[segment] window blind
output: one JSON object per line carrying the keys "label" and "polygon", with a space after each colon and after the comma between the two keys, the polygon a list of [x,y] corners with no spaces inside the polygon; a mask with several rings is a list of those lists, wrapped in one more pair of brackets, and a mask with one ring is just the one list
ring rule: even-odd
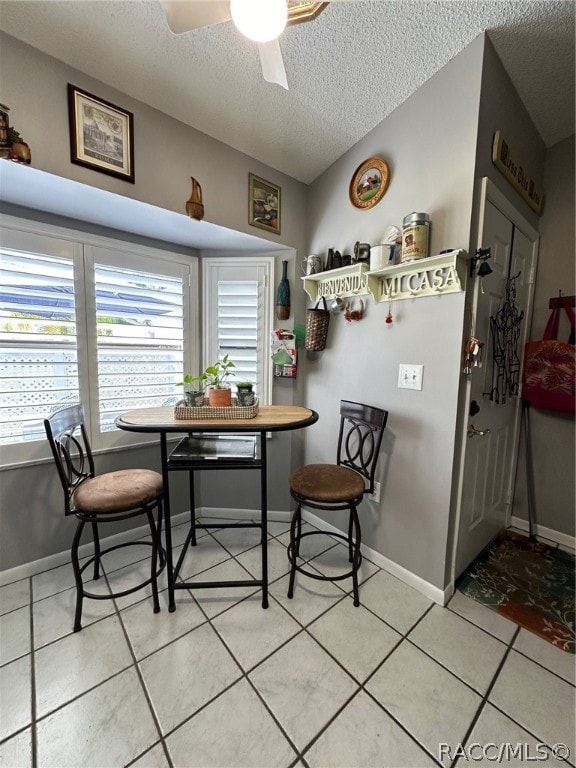
{"label": "window blind", "polygon": [[257,384],[258,380],[258,281],[242,281],[220,280],[218,284],[218,330],[217,335],[219,360],[227,354],[235,364],[233,382],[247,380]]}
{"label": "window blind", "polygon": [[172,405],[178,398],[175,384],[182,379],[184,339],[183,312],[183,282],[181,278],[95,262],[96,335],[100,428],[102,432],[114,430],[114,419],[124,411],[136,408]]}
{"label": "window blind", "polygon": [[0,444],[4,445],[26,441],[45,439],[43,419],[63,405],[79,402],[79,388],[73,260],[36,253],[28,253],[2,248],[0,255]]}
{"label": "window blind", "polygon": [[254,390],[262,405],[271,402],[272,374],[270,360],[270,343],[273,291],[274,256],[251,256],[209,257],[202,261],[204,310],[203,357],[203,366],[209,365],[228,354],[230,359],[235,363],[234,376],[230,380],[233,390],[236,382],[249,379],[254,385]]}

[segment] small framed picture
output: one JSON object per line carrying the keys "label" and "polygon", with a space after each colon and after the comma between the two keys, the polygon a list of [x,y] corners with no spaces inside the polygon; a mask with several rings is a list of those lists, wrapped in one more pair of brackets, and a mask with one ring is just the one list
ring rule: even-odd
{"label": "small framed picture", "polygon": [[281,230],[280,226],[281,218],[281,188],[250,173],[249,176],[249,224],[279,235]]}
{"label": "small framed picture", "polygon": [[387,190],[390,178],[389,168],[386,162],[382,159],[378,157],[372,157],[365,161],[357,168],[352,177],[349,188],[349,195],[351,203],[356,207],[362,209],[369,209],[376,205],[382,198]]}
{"label": "small framed picture", "polygon": [[71,162],[123,179],[134,184],[134,166],[133,147],[134,141],[133,114],[91,94],[73,85],[68,84],[68,95],[71,155]]}

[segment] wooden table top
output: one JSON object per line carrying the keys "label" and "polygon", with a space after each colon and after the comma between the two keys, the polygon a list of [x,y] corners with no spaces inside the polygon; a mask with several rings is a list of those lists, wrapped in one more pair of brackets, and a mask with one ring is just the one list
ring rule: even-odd
{"label": "wooden table top", "polygon": [[148,432],[236,432],[281,431],[303,428],[314,424],[318,419],[318,414],[313,410],[300,406],[262,405],[254,418],[226,419],[175,419],[173,407],[164,407],[146,408],[127,411],[117,418],[115,422],[116,426],[127,431]]}

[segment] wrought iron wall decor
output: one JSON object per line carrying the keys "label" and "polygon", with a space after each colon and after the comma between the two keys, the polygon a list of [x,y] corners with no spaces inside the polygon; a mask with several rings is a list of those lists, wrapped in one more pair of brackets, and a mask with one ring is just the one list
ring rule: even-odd
{"label": "wrought iron wall decor", "polygon": [[492,345],[492,386],[490,392],[486,392],[492,401],[498,404],[505,404],[508,397],[519,395],[520,358],[518,354],[518,343],[520,335],[520,326],[525,312],[519,312],[516,302],[516,281],[521,273],[517,274],[506,281],[506,290],[504,303],[496,315],[490,317],[490,325]]}

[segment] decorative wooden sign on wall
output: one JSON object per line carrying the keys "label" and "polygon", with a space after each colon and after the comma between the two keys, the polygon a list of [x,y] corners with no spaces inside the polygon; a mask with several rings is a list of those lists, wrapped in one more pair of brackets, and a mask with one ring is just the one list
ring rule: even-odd
{"label": "decorative wooden sign on wall", "polygon": [[536,213],[541,214],[543,199],[543,193],[538,187],[521,162],[511,151],[509,145],[503,137],[501,131],[497,130],[494,136],[492,155],[492,162]]}

